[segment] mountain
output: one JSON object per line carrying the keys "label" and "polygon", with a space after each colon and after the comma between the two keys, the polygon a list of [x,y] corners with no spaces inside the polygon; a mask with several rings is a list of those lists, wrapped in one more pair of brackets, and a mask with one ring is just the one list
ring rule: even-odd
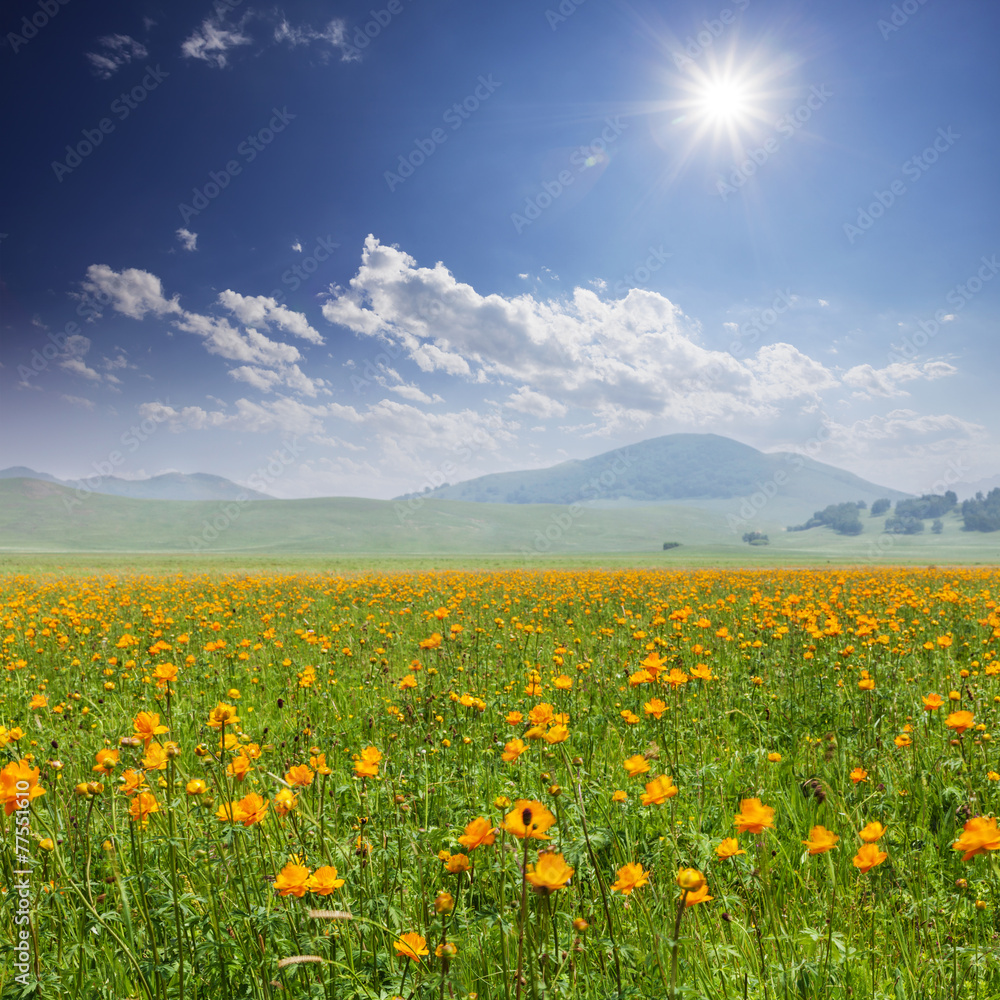
{"label": "mountain", "polygon": [[167,473],[144,479],[129,480],[111,476],[95,476],[79,481],[62,481],[46,473],[39,473],[25,467],[11,467],[0,471],[0,480],[20,478],[53,483],[69,488],[80,497],[95,493],[139,499],[202,501],[227,500],[255,500],[274,499],[267,494],[243,487],[227,479],[215,475],[200,473],[189,474]]}
{"label": "mountain", "polygon": [[[683,501],[705,506],[704,502],[744,500],[761,507],[760,501],[780,497],[802,509],[821,509],[831,503],[862,500],[869,504],[879,498],[901,499],[909,495],[868,482],[849,472],[794,453],[766,453],[728,438],[712,434],[675,434],[652,439],[584,460],[568,461],[548,468],[493,474],[427,491],[418,497],[504,504],[530,503],[571,504],[580,502],[657,503]],[[415,493],[397,499],[412,502]]]}

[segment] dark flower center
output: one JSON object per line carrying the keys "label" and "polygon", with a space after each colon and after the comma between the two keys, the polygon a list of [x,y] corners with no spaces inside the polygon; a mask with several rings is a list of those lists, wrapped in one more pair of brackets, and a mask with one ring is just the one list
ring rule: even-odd
{"label": "dark flower center", "polygon": [[522,810],[522,823],[526,829],[530,828],[532,824],[533,818],[532,810],[529,807]]}

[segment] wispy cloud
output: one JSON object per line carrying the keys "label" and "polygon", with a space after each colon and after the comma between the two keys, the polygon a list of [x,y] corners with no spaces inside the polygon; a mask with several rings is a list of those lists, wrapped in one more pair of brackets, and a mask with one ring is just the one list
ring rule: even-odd
{"label": "wispy cloud", "polygon": [[90,63],[95,75],[102,79],[109,79],[120,69],[135,60],[147,58],[148,52],[144,45],[128,35],[114,34],[98,39],[98,51],[86,53],[86,57]]}

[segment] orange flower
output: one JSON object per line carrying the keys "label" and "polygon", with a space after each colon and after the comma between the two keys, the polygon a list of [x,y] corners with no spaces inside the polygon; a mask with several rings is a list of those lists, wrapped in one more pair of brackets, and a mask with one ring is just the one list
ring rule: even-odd
{"label": "orange flower", "polygon": [[958,711],[948,715],[945,723],[948,728],[952,729],[960,736],[964,731],[972,727],[974,722],[974,717],[972,712],[968,711]]}
{"label": "orange flower", "polygon": [[419,642],[419,649],[426,650],[436,649],[441,646],[443,639],[442,635],[434,631],[430,637]]}
{"label": "orange flower", "polygon": [[517,738],[506,743],[503,753],[501,755],[501,759],[506,762],[512,762],[517,760],[520,755],[528,749],[527,744],[522,740]]}
{"label": "orange flower", "polygon": [[867,782],[868,778],[868,773],[864,768],[858,767],[850,771],[850,777],[853,783],[855,784]]}
{"label": "orange flower", "polygon": [[346,880],[338,877],[337,869],[332,866],[322,866],[315,871],[308,881],[307,886],[309,891],[318,895],[327,896],[344,885]]}
{"label": "orange flower", "polygon": [[152,741],[148,745],[142,760],[144,770],[165,770],[167,766],[167,760],[168,760],[166,748],[156,741]]}
{"label": "orange flower", "polygon": [[503,829],[520,839],[532,838],[546,840],[550,838],[544,833],[555,824],[556,818],[542,803],[532,800],[519,799],[514,802],[512,809],[503,820]]}
{"label": "orange flower", "polygon": [[95,756],[96,764],[92,769],[93,772],[106,774],[110,773],[119,762],[120,755],[120,751],[116,749],[102,749],[97,752]]}
{"label": "orange flower", "polygon": [[322,775],[328,775],[332,774],[332,769],[326,764],[325,754],[321,753],[310,757],[309,762],[316,772]]}
{"label": "orange flower", "polygon": [[715,898],[708,894],[707,884],[697,890],[688,892],[685,898],[685,907],[689,907],[713,900]]}
{"label": "orange flower", "polygon": [[747,854],[744,850],[739,848],[738,840],[735,838],[725,838],[715,849],[716,855],[721,859],[726,859],[743,854]]}
{"label": "orange flower", "polygon": [[227,774],[241,781],[253,770],[250,760],[245,754],[240,754],[231,761],[227,767]]}
{"label": "orange flower", "polygon": [[968,861],[973,857],[977,855],[1000,849],[1000,832],[997,828],[997,818],[973,817],[964,824],[963,833],[953,845],[953,849],[964,851],[963,860]]}
{"label": "orange flower", "polygon": [[462,852],[457,854],[449,854],[445,862],[446,870],[452,874],[460,874],[469,871],[471,867],[471,862],[467,855]]}
{"label": "orange flower", "polygon": [[132,801],[130,805],[130,817],[133,822],[138,821],[141,829],[145,829],[148,824],[150,815],[159,811],[159,805],[151,792],[142,790]]}
{"label": "orange flower", "polygon": [[747,832],[761,834],[765,829],[774,829],[774,807],[764,806],[758,798],[750,798],[741,801],[740,811],[734,818],[734,824],[738,832]]}
{"label": "orange flower", "polygon": [[651,716],[658,721],[667,709],[667,705],[659,698],[654,698],[644,704],[644,713]]}
{"label": "orange flower", "polygon": [[401,935],[394,944],[395,952],[400,957],[420,962],[421,956],[429,955],[425,938],[412,932]]}
{"label": "orange flower", "polygon": [[[30,801],[45,794],[45,790],[38,785],[40,771],[38,767],[31,768],[31,762],[27,760],[7,764],[0,772],[0,799],[4,804],[5,815],[9,815],[18,810],[25,801]],[[27,788],[19,787],[27,784]]]}
{"label": "orange flower", "polygon": [[539,852],[537,863],[533,865],[529,864],[526,873],[526,879],[541,894],[548,895],[565,886],[574,873],[574,869],[566,864],[565,857],[560,853],[546,852]]}
{"label": "orange flower", "polygon": [[905,748],[912,745],[912,740],[906,733],[898,735],[894,740],[895,745],[900,748]]}
{"label": "orange flower", "polygon": [[860,838],[866,843],[874,843],[887,831],[880,821],[874,821],[867,824],[859,833]]}
{"label": "orange flower", "polygon": [[549,745],[564,742],[568,737],[569,731],[567,726],[563,724],[555,724],[542,736]]}
{"label": "orange flower", "polygon": [[539,703],[530,710],[528,716],[531,723],[536,726],[547,726],[554,720],[554,707],[548,703]]}
{"label": "orange flower", "polygon": [[932,693],[922,698],[924,710],[929,712],[936,710],[942,706],[944,701],[937,693]]}
{"label": "orange flower", "polygon": [[839,837],[821,825],[816,825],[810,830],[809,839],[802,842],[807,846],[809,855],[816,855],[827,852],[835,847]]}
{"label": "orange flower", "polygon": [[269,807],[269,802],[254,791],[235,803],[235,819],[248,827],[262,821],[266,814]]}
{"label": "orange flower", "polygon": [[158,714],[144,711],[140,711],[135,718],[133,723],[135,736],[143,740],[144,746],[148,746],[155,736],[169,732],[169,727],[160,725]]}
{"label": "orange flower", "polygon": [[145,776],[142,772],[137,772],[130,768],[121,775],[121,792],[127,796],[131,795],[142,788],[145,783]]}
{"label": "orange flower", "polygon": [[648,761],[643,755],[634,755],[624,761],[623,766],[630,776],[634,777],[646,773],[650,771],[650,766]]}
{"label": "orange flower", "polygon": [[488,820],[482,817],[477,817],[466,825],[463,835],[458,838],[458,842],[469,851],[473,850],[481,846],[488,846],[493,844],[495,840],[495,832]]}
{"label": "orange flower", "polygon": [[208,787],[206,782],[202,779],[193,779],[186,784],[185,789],[187,794],[191,796],[203,795],[207,790]]}
{"label": "orange flower", "polygon": [[279,790],[273,801],[275,811],[279,816],[284,817],[296,807],[297,803],[297,798],[291,790],[286,788]]}
{"label": "orange flower", "polygon": [[888,856],[886,852],[880,851],[876,843],[865,843],[858,851],[853,860],[853,864],[863,873],[867,872],[872,868],[886,860]]}
{"label": "orange flower", "polygon": [[645,792],[642,796],[641,801],[643,805],[662,805],[670,798],[677,795],[679,790],[674,784],[670,776],[664,775],[654,779],[645,785]]}
{"label": "orange flower", "polygon": [[276,877],[274,883],[275,888],[282,897],[291,895],[299,898],[303,897],[308,889],[308,884],[310,880],[310,871],[308,867],[294,862],[287,863]]}
{"label": "orange flower", "polygon": [[630,895],[634,890],[647,884],[649,879],[650,871],[644,871],[640,863],[627,863],[617,870],[618,880],[610,886],[612,890],[620,892],[624,895]]}
{"label": "orange flower", "polygon": [[306,787],[312,784],[314,777],[314,773],[305,765],[295,765],[288,770],[284,776],[286,783],[293,787]]}
{"label": "orange flower", "polygon": [[238,725],[240,721],[235,706],[220,702],[211,712],[208,719],[208,725],[213,728],[223,728],[234,727]]}
{"label": "orange flower", "polygon": [[627,801],[628,797],[627,793],[623,790],[616,790],[613,794],[612,801],[618,803]]}

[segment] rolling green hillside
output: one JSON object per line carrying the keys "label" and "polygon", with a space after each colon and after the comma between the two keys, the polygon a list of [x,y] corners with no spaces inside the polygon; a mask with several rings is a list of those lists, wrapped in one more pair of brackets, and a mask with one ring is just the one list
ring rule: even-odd
{"label": "rolling green hillside", "polygon": [[785,453],[766,454],[734,440],[711,434],[677,434],[656,438],[587,459],[571,461],[543,469],[493,474],[452,485],[443,486],[422,495],[443,499],[506,504],[536,503],[569,504],[584,501],[626,501],[639,502],[690,501],[749,498],[758,493],[798,502],[795,509],[811,512],[836,502],[864,500],[868,503],[883,496],[895,500],[908,495],[873,484],[853,474],[797,454]]}
{"label": "rolling green hillside", "polygon": [[[245,503],[138,500],[93,494],[80,503],[74,491],[37,480],[13,479],[0,482],[0,551],[9,557],[32,553],[133,553],[220,556],[243,554],[254,557],[330,557],[335,563],[354,556],[388,562],[407,557],[491,556],[544,564],[554,557],[577,559],[615,555],[648,565],[816,563],[1000,563],[1000,532],[988,535],[961,531],[961,517],[947,514],[942,535],[882,536],[883,518],[862,517],[864,534],[846,539],[825,528],[785,533],[784,507],[775,499],[748,524],[732,523],[739,504],[714,500],[715,510],[673,503],[621,507],[481,504],[441,500],[406,503],[349,498],[250,501]],[[770,545],[754,548],[740,542],[743,530],[758,530],[770,534]],[[680,548],[662,551],[663,542],[681,542]]]}

